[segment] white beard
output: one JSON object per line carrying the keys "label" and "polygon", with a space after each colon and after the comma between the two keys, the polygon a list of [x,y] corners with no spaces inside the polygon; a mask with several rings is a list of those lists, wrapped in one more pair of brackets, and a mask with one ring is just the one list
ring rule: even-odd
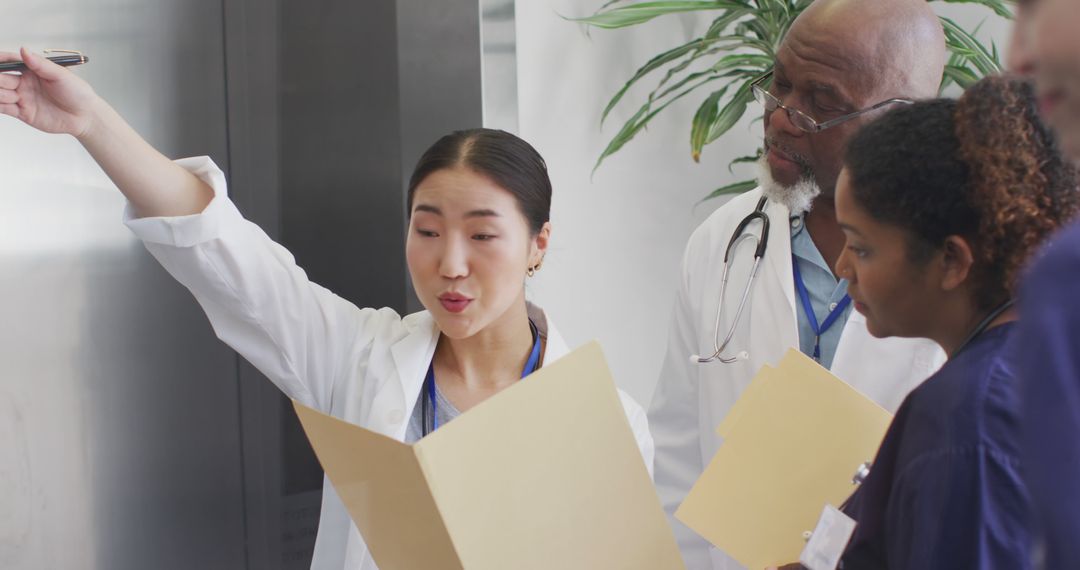
{"label": "white beard", "polygon": [[793,186],[783,186],[773,178],[765,156],[761,156],[757,163],[758,175],[757,179],[765,197],[772,201],[780,203],[788,207],[792,216],[800,216],[811,210],[814,199],[821,194],[821,190],[813,176],[805,176],[799,179]]}

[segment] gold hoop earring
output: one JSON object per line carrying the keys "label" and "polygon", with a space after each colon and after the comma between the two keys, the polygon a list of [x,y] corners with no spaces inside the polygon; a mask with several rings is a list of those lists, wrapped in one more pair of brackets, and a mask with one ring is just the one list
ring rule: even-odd
{"label": "gold hoop earring", "polygon": [[526,272],[528,277],[532,277],[534,276],[536,272],[536,268],[534,267],[529,267]]}

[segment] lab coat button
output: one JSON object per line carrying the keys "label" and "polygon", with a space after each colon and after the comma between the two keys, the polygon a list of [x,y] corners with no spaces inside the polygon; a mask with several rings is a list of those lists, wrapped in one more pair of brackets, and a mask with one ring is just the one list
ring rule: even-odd
{"label": "lab coat button", "polygon": [[390,424],[396,425],[400,423],[403,419],[404,415],[403,411],[399,409],[395,409],[388,412],[386,416],[386,421]]}

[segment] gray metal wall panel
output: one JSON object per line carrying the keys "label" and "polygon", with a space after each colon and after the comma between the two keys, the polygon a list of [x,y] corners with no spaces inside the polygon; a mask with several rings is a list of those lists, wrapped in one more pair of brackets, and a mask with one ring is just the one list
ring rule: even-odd
{"label": "gray metal wall panel", "polygon": [[[236,356],[216,340],[192,297],[172,280],[118,222],[122,201],[82,149],[70,138],[38,134],[8,118],[0,121],[0,153],[5,179],[0,192],[0,348],[0,566],[4,568],[178,568],[239,568],[245,565]],[[78,71],[154,144],[171,155],[210,153],[220,164],[227,164],[221,0],[37,0],[6,5],[0,31],[6,46],[69,47],[86,50],[93,62]]]}
{"label": "gray metal wall panel", "polygon": [[[246,218],[256,223],[274,239],[280,239],[280,116],[278,63],[280,32],[278,0],[224,0],[225,49],[229,144],[230,195]],[[280,444],[282,424],[281,403],[285,398],[265,377],[244,360],[239,359],[241,444],[243,459],[247,569],[282,568],[282,463],[288,459]]]}
{"label": "gray metal wall panel", "polygon": [[[401,208],[404,213],[406,187],[412,171],[424,151],[440,137],[452,131],[483,126],[480,2],[476,0],[442,0],[435,2],[420,0],[397,0],[397,43],[400,104]],[[416,298],[410,280],[406,278],[408,313],[424,309]]]}
{"label": "gray metal wall panel", "polygon": [[343,2],[339,0],[282,0],[281,80],[282,204],[283,241],[314,280],[360,306],[388,306],[403,310],[405,274],[401,201],[395,20],[394,1]]}

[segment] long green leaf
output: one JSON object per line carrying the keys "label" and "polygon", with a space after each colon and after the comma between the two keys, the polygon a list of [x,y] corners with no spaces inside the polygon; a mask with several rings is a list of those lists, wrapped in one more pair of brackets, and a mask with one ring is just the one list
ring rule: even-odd
{"label": "long green leaf", "polygon": [[669,1],[662,1],[645,2],[607,9],[586,17],[565,19],[604,29],[615,29],[640,24],[661,16],[678,13],[711,10],[743,9],[746,5],[729,0]]}
{"label": "long green leaf", "polygon": [[692,119],[690,140],[691,144],[691,154],[694,161],[699,162],[701,150],[705,144],[710,129],[718,113],[720,100],[726,95],[728,85],[709,95],[699,108]]}
{"label": "long green leaf", "polygon": [[655,95],[650,97],[650,101],[657,102],[661,102],[667,97],[678,91],[691,82],[707,77],[712,77],[716,79],[722,78],[722,76],[715,73],[710,70],[704,70],[687,75],[675,83]]}
{"label": "long green leaf", "polygon": [[675,102],[704,84],[716,80],[716,77],[709,77],[683,91],[665,102],[659,107],[651,111],[651,102],[642,106],[631,119],[627,121],[616,135],[612,139],[599,158],[593,170],[594,174],[606,157],[618,151],[628,142],[659,113]]}
{"label": "long green leaf", "polygon": [[[962,67],[966,66],[966,58],[959,54],[952,51],[946,64],[947,66]],[[956,82],[946,73],[943,73],[941,82],[939,86],[939,94],[943,94],[948,87]]]}
{"label": "long green leaf", "polygon": [[984,75],[991,75],[1001,71],[1001,64],[993,56],[977,39],[948,18],[940,17],[945,32],[947,47],[952,51],[963,55]]}
{"label": "long green leaf", "polygon": [[979,76],[969,69],[965,67],[952,65],[947,65],[944,70],[944,76],[955,82],[961,89],[966,89],[979,80]]}
{"label": "long green leaf", "polygon": [[[764,57],[751,54],[733,54],[722,58],[712,67],[708,69],[689,74],[684,77],[676,83],[661,91],[655,90],[649,95],[648,100],[652,102],[660,101],[665,97],[678,90],[690,82],[706,76],[713,76],[720,78],[740,77],[746,80],[753,80],[764,74],[770,67],[771,61]],[[757,66],[747,68],[740,66]]]}
{"label": "long green leaf", "polygon": [[966,3],[982,5],[993,10],[996,15],[1006,19],[1013,19],[1013,14],[1008,8],[1005,2],[998,0],[942,0],[947,3]]}
{"label": "long green leaf", "polygon": [[770,12],[766,10],[757,14],[758,18],[747,19],[739,23],[740,28],[745,33],[751,34],[756,38],[772,46],[778,45],[785,28],[786,16],[786,10],[778,10]]}
{"label": "long green leaf", "polygon": [[691,55],[678,64],[668,69],[653,91],[648,96],[652,99],[658,91],[674,77],[685,70],[693,63],[701,59],[710,57],[731,49],[731,48],[722,45],[709,49],[696,51]]}
{"label": "long green leaf", "polygon": [[635,73],[611,99],[602,113],[601,120],[601,126],[611,111],[615,107],[630,88],[645,76],[658,69],[685,56],[696,49],[701,49],[725,41],[737,41],[727,36],[707,39],[695,39],[674,48],[652,58],[645,65],[638,69]]}
{"label": "long green leaf", "polygon": [[712,199],[726,195],[735,194],[741,194],[756,188],[758,184],[755,180],[746,180],[724,186],[715,190],[705,197],[699,203]]}
{"label": "long green leaf", "polygon": [[711,24],[704,37],[707,38],[716,37],[724,34],[725,30],[733,23],[743,17],[751,13],[751,9],[747,8],[745,9],[732,9],[715,19]]}
{"label": "long green leaf", "polygon": [[724,108],[717,116],[706,140],[706,144],[713,142],[733,127],[743,116],[749,103],[753,98],[750,87],[750,81],[743,83],[743,84]]}
{"label": "long green leaf", "polygon": [[743,40],[747,47],[757,50],[771,59],[775,59],[775,48],[774,43],[752,37],[744,37]]}
{"label": "long green leaf", "polygon": [[[691,136],[691,156],[697,162],[703,148],[734,126],[744,114],[747,105],[753,98],[749,88],[750,83],[762,74],[762,69],[737,69],[714,78],[718,79],[730,76],[742,76],[745,82],[729,102],[721,110],[717,111],[719,102],[726,93],[729,85],[711,94],[699,108],[692,121]],[[712,70],[689,76],[681,82],[660,95],[667,95],[670,91],[693,79],[710,74]],[[740,54],[735,54],[729,62],[734,63]],[[761,56],[748,56],[752,58],[758,58]]]}
{"label": "long green leaf", "polygon": [[773,63],[773,59],[767,56],[757,54],[743,53],[738,53],[725,56],[721,58],[710,68],[717,71],[737,66],[750,66],[760,68],[764,70],[770,69]]}
{"label": "long green leaf", "polygon": [[764,148],[759,148],[755,154],[736,158],[730,161],[728,168],[729,172],[733,172],[733,168],[736,164],[755,163],[764,155]]}

